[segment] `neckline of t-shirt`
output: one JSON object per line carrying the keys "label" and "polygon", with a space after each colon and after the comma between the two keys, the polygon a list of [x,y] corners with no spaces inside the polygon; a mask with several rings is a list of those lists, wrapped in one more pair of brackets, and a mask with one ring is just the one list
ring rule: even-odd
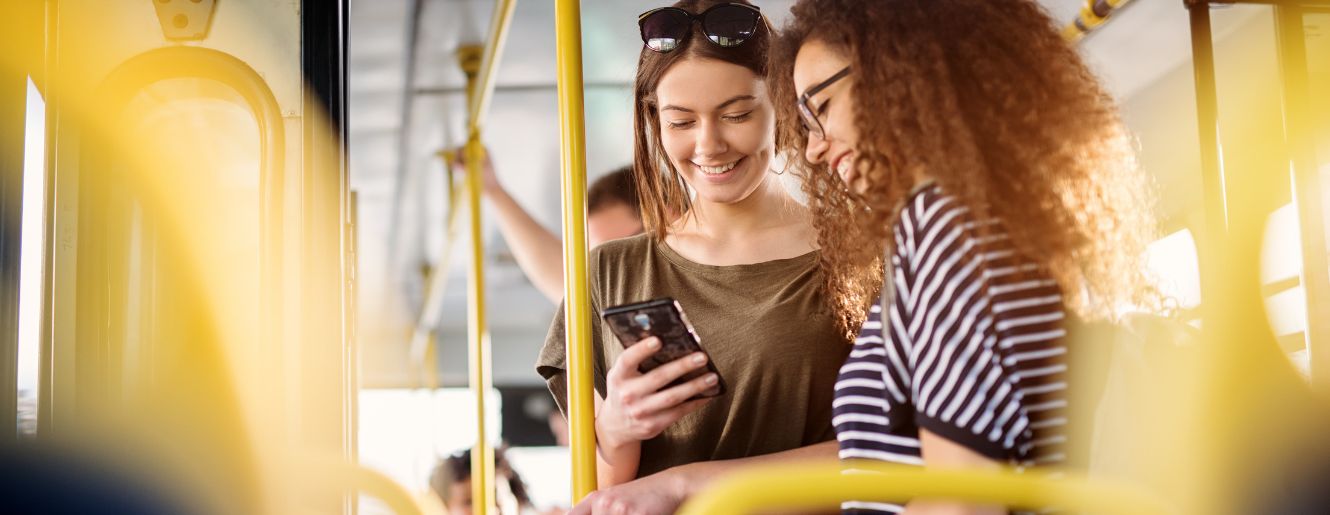
{"label": "neckline of t-shirt", "polygon": [[798,256],[753,263],[729,265],[713,265],[698,263],[687,258],[680,254],[663,241],[648,237],[648,241],[654,251],[673,264],[680,267],[697,271],[721,273],[741,273],[745,274],[764,273],[805,265],[815,260],[819,250],[817,249]]}

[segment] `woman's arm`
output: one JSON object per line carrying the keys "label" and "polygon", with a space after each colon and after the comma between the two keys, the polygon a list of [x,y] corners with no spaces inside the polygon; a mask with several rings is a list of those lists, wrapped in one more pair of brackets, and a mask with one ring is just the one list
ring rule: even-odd
{"label": "woman's arm", "polygon": [[604,402],[600,396],[595,395],[595,402],[597,445],[597,480],[598,488],[604,488],[632,481],[636,476],[640,460],[641,440],[622,441],[614,441],[611,432],[602,429],[599,415]]}
{"label": "woman's arm", "polygon": [[770,454],[727,460],[699,462],[679,466],[664,472],[674,472],[678,477],[678,487],[682,500],[706,488],[717,478],[741,469],[779,463],[809,460],[838,460],[838,444],[835,440],[820,443]]}
{"label": "woman's arm", "polygon": [[[498,180],[487,152],[482,165],[483,192],[493,205],[500,230],[520,267],[536,289],[553,302],[558,303],[564,296],[561,240],[539,223],[511,197]],[[459,157],[454,166],[464,166],[459,153]]]}
{"label": "woman's arm", "polygon": [[678,466],[643,478],[609,488],[603,488],[587,497],[571,511],[569,515],[627,513],[668,514],[677,510],[684,500],[710,485],[715,479],[744,468],[782,462],[809,460],[828,461],[837,459],[838,445],[834,440],[785,451],[759,456],[729,460],[701,462]]}
{"label": "woman's arm", "polygon": [[[926,468],[997,470],[1001,464],[962,445],[935,434],[925,429],[920,429],[921,454]],[[953,502],[920,500],[910,502],[904,511],[905,515],[1003,515],[1007,513],[1005,508],[998,506],[981,506]]]}
{"label": "woman's arm", "polygon": [[622,353],[606,376],[606,400],[597,399],[595,427],[598,451],[598,483],[602,488],[630,481],[637,476],[641,441],[653,438],[680,418],[710,402],[711,398],[691,400],[697,395],[711,388],[717,380],[715,374],[707,374],[679,385],[668,386],[673,381],[705,365],[707,357],[702,353],[696,353],[673,360],[644,374],[639,371],[640,365],[662,348],[657,337],[649,337],[631,346]]}

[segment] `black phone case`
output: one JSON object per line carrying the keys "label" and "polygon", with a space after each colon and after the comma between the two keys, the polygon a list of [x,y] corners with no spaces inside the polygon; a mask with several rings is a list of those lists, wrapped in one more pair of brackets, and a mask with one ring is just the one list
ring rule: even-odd
{"label": "black phone case", "polygon": [[[639,372],[645,373],[674,360],[699,351],[704,352],[695,331],[684,315],[677,301],[670,297],[643,302],[612,307],[602,311],[602,316],[614,334],[626,348],[650,336],[657,336],[662,342],[662,348],[639,366]],[[726,393],[726,384],[712,361],[708,359],[706,366],[684,375],[669,384],[665,388],[673,387],[709,373],[717,373],[718,385],[694,398],[715,397]]]}

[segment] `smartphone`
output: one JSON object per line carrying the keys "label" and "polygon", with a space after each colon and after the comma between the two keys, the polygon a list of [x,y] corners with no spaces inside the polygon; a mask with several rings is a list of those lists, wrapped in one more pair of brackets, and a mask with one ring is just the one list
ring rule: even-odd
{"label": "smartphone", "polygon": [[[697,334],[685,316],[679,303],[670,297],[612,307],[602,311],[602,316],[614,334],[626,348],[652,336],[658,337],[662,344],[661,349],[639,366],[639,371],[644,374],[662,365],[696,352],[703,352]],[[715,397],[724,394],[726,390],[725,383],[709,356],[705,366],[682,376],[665,387],[673,387],[709,373],[716,373],[718,378],[717,385],[693,398]]]}

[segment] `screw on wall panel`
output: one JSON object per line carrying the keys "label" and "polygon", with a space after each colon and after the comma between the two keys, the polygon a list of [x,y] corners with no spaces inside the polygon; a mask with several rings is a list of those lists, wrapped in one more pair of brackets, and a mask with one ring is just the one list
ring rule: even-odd
{"label": "screw on wall panel", "polygon": [[206,39],[209,34],[214,13],[216,9],[216,0],[191,0],[187,1],[157,0],[153,3],[163,35],[169,41],[175,42],[190,41],[198,41]]}

